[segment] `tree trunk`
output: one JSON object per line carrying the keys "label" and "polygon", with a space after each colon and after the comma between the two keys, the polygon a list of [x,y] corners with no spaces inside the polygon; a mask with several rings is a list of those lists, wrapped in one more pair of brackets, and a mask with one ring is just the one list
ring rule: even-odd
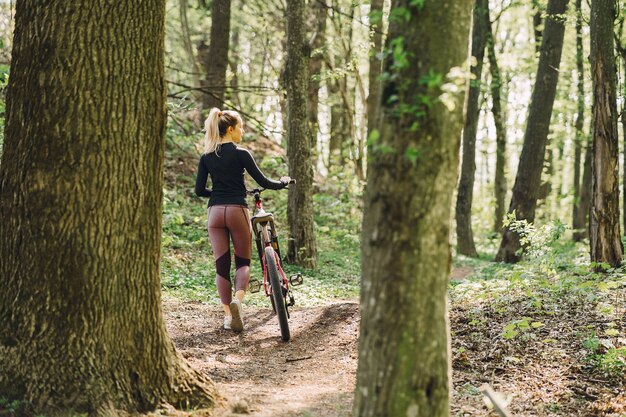
{"label": "tree trunk", "polygon": [[231,0],[212,0],[211,21],[210,44],[208,48],[208,53],[204,54],[202,63],[205,74],[206,74],[205,87],[210,93],[203,94],[203,108],[207,110],[214,107],[220,108],[224,108],[224,101],[226,81],[226,72],[228,61],[230,30]]}
{"label": "tree trunk", "polygon": [[543,22],[542,15],[543,11],[539,0],[532,0],[532,7],[534,12],[533,17],[533,29],[535,49],[535,53],[538,54],[540,53],[540,49],[542,42],[542,30],[541,26]]}
{"label": "tree trunk", "polygon": [[[625,231],[626,229],[626,104],[622,99],[622,105],[621,118],[623,138],[623,144],[624,146],[622,156],[623,167],[622,178],[622,194],[623,192],[622,201],[622,207],[623,223]],[[625,53],[622,55],[622,59],[624,75],[623,92],[626,92],[626,51],[622,46],[621,50]],[[626,97],[626,94],[623,96]]]}
{"label": "tree trunk", "polygon": [[304,0],[289,0],[287,4],[286,12],[287,24],[287,58],[285,76],[287,95],[287,120],[289,175],[299,181],[294,186],[290,187],[288,200],[288,217],[291,238],[288,251],[288,257],[290,261],[304,267],[315,268],[317,255],[314,228],[312,197],[313,169],[313,162],[311,154],[311,136],[308,129],[307,106],[308,74],[310,49],[307,43],[306,34],[306,27],[304,23],[305,4]]}
{"label": "tree trunk", "polygon": [[[535,85],[532,93],[527,124],[524,141],[511,201],[508,212],[515,213],[517,219],[525,219],[530,222],[534,222],[537,194],[540,183],[552,110],[556,93],[557,82],[563,44],[564,28],[563,15],[566,10],[568,0],[548,0],[548,14],[546,18]],[[504,232],[502,241],[495,261],[512,263],[519,260],[518,251],[520,247],[519,235],[507,228]]]}
{"label": "tree trunk", "polygon": [[592,176],[591,169],[592,158],[593,150],[591,141],[586,141],[587,143],[586,147],[580,195],[580,204],[577,216],[576,225],[581,225],[575,229],[574,240],[579,241],[587,237],[589,228],[588,224],[591,200],[591,180]]}
{"label": "tree trunk", "polygon": [[309,61],[308,102],[309,127],[311,136],[311,146],[313,154],[316,154],[317,146],[317,136],[319,129],[318,114],[319,96],[319,92],[321,84],[321,73],[324,53],[323,49],[326,43],[326,27],[327,13],[328,9],[324,3],[318,1],[310,3],[309,20],[308,25],[313,40],[312,45],[312,55]]}
{"label": "tree trunk", "polygon": [[349,93],[353,90],[346,70],[352,57],[352,19],[354,18],[355,2],[350,5],[350,12],[347,17],[342,13],[338,13],[339,5],[333,1],[333,11],[331,22],[336,36],[340,39],[339,46],[334,51],[334,56],[329,54],[327,61],[327,67],[335,75],[327,80],[331,116],[330,131],[330,154],[329,167],[336,165],[345,167],[346,157],[354,162],[354,168],[356,176],[363,175],[363,171],[355,157],[355,141],[356,137],[354,124],[355,95]]}
{"label": "tree trunk", "polygon": [[471,216],[474,181],[476,168],[475,159],[477,126],[480,111],[479,102],[487,26],[486,21],[486,9],[488,9],[488,0],[476,0],[473,15],[473,21],[471,55],[476,59],[476,64],[471,67],[472,78],[466,104],[467,108],[463,132],[462,163],[455,212],[457,240],[457,253],[475,258],[478,256],[474,243]]}
{"label": "tree trunk", "polygon": [[583,24],[582,17],[582,0],[576,0],[576,11],[577,15],[576,22],[576,56],[577,78],[577,113],[575,123],[574,164],[574,176],[573,181],[574,185],[573,224],[573,235],[574,241],[580,241],[586,233],[581,233],[586,227],[586,218],[585,213],[580,211],[581,197],[581,161],[583,142],[585,142],[584,127],[585,100],[584,81],[584,54],[582,28]]}
{"label": "tree trunk", "polygon": [[502,83],[502,78],[497,59],[495,48],[495,42],[489,14],[489,9],[487,8],[485,20],[487,25],[486,40],[487,56],[488,56],[491,79],[490,89],[492,98],[492,111],[496,133],[496,161],[494,187],[495,203],[495,217],[493,231],[497,233],[502,233],[503,229],[502,224],[505,212],[505,201],[507,188],[506,171],[506,127],[504,121],[505,117],[502,107],[502,99],[501,95]]}
{"label": "tree trunk", "polygon": [[370,138],[373,130],[377,128],[378,124],[377,118],[380,113],[378,108],[380,101],[381,88],[380,77],[382,70],[383,25],[382,24],[384,0],[371,0],[369,18],[372,32],[371,39],[372,46],[369,57],[369,73],[368,77],[369,83],[369,91],[367,101],[367,117],[368,121],[367,132],[367,138]]}
{"label": "tree trunk", "polygon": [[597,263],[607,263],[614,267],[620,266],[623,255],[620,228],[618,160],[618,139],[616,93],[616,77],[614,57],[613,26],[616,11],[614,0],[593,0],[591,6],[591,49],[590,58],[593,88],[593,129],[592,190],[590,217],[590,247],[591,261]]}
{"label": "tree trunk", "polygon": [[[193,52],[187,15],[188,4],[188,0],[179,0],[179,13],[181,22],[182,40],[189,65],[189,69],[192,73],[193,84],[191,85],[195,88],[199,88],[201,84],[200,81],[200,75],[196,59]],[[193,94],[199,104],[202,95],[200,91],[195,90]]]}
{"label": "tree trunk", "polygon": [[[449,236],[452,193],[456,183],[461,131],[463,124],[463,88],[441,101],[441,84],[426,85],[422,77],[441,76],[444,83],[464,83],[464,77],[455,76],[450,70],[466,63],[473,1],[427,0],[420,6],[414,6],[410,0],[393,0],[392,8],[407,8],[409,19],[391,20],[387,47],[392,42],[405,53],[390,54],[385,63],[386,80],[383,84],[378,141],[370,141],[362,239],[362,262],[361,321],[359,343],[359,361],[353,413],[354,417],[395,416],[448,416],[450,379],[448,326],[446,293],[451,259]],[[426,112],[425,102],[432,104]]]}
{"label": "tree trunk", "polygon": [[187,367],[167,334],[162,314],[159,269],[164,146],[166,119],[164,65],[164,1],[125,2],[113,7],[103,0],[43,2],[26,0],[17,2],[12,68],[7,94],[6,137],[0,172],[0,305],[0,396],[31,403],[34,412],[82,413],[118,415],[117,411],[146,412],[165,402],[188,407],[212,405],[217,395],[209,380]]}

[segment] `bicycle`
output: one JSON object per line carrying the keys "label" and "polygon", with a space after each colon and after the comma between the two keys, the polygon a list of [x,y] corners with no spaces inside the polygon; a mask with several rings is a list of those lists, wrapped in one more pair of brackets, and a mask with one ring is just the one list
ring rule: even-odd
{"label": "bicycle", "polygon": [[[280,251],[273,213],[266,213],[262,204],[261,193],[266,190],[257,188],[246,192],[254,196],[255,204],[255,212],[251,219],[252,228],[259,257],[263,270],[263,284],[258,280],[251,280],[249,289],[251,293],[259,292],[262,285],[266,296],[270,298],[273,310],[277,314],[282,340],[289,341],[290,335],[288,320],[290,316],[288,307],[292,306],[296,303],[289,285],[296,287],[304,282],[301,273],[292,274],[288,280],[282,267]],[[289,184],[296,183],[293,178]]]}

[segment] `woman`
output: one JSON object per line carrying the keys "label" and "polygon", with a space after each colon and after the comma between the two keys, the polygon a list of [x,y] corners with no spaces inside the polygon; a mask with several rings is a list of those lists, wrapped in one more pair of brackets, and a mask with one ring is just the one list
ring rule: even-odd
{"label": "woman", "polygon": [[[278,182],[265,177],[258,167],[249,151],[235,146],[242,140],[243,132],[241,115],[234,111],[222,111],[214,107],[205,121],[204,154],[200,157],[195,187],[196,196],[209,197],[208,210],[208,231],[214,254],[216,269],[216,285],[225,315],[224,320],[224,328],[239,332],[243,330],[242,302],[250,280],[251,238],[251,225],[246,200],[246,190],[244,182],[244,170],[248,172],[261,187],[271,189],[280,189],[285,187],[291,179],[285,175]],[[234,278],[235,298],[233,301],[230,277],[231,258],[230,251],[230,241],[231,237],[235,254],[235,271]],[[212,189],[206,189],[207,179],[211,175]]]}

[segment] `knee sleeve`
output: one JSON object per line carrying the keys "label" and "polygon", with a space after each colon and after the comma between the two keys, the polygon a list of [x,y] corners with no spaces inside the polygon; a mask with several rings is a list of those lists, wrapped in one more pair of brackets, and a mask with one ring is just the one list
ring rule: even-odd
{"label": "knee sleeve", "polygon": [[250,266],[250,264],[251,260],[248,258],[244,258],[240,257],[235,254],[235,263],[236,269],[240,269],[238,268],[245,266]]}
{"label": "knee sleeve", "polygon": [[221,256],[215,261],[216,267],[216,273],[222,277],[230,281],[230,266],[231,262],[230,255],[230,250]]}

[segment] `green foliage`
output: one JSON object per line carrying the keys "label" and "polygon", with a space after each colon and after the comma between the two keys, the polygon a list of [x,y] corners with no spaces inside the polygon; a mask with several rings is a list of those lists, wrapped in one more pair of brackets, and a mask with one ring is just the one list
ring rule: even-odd
{"label": "green foliage", "polygon": [[504,226],[515,232],[519,235],[522,248],[519,252],[530,259],[534,259],[544,262],[548,262],[552,261],[551,255],[555,244],[567,229],[567,226],[558,219],[547,225],[537,228],[525,219],[517,220],[515,210],[513,213],[509,213],[503,223]]}

